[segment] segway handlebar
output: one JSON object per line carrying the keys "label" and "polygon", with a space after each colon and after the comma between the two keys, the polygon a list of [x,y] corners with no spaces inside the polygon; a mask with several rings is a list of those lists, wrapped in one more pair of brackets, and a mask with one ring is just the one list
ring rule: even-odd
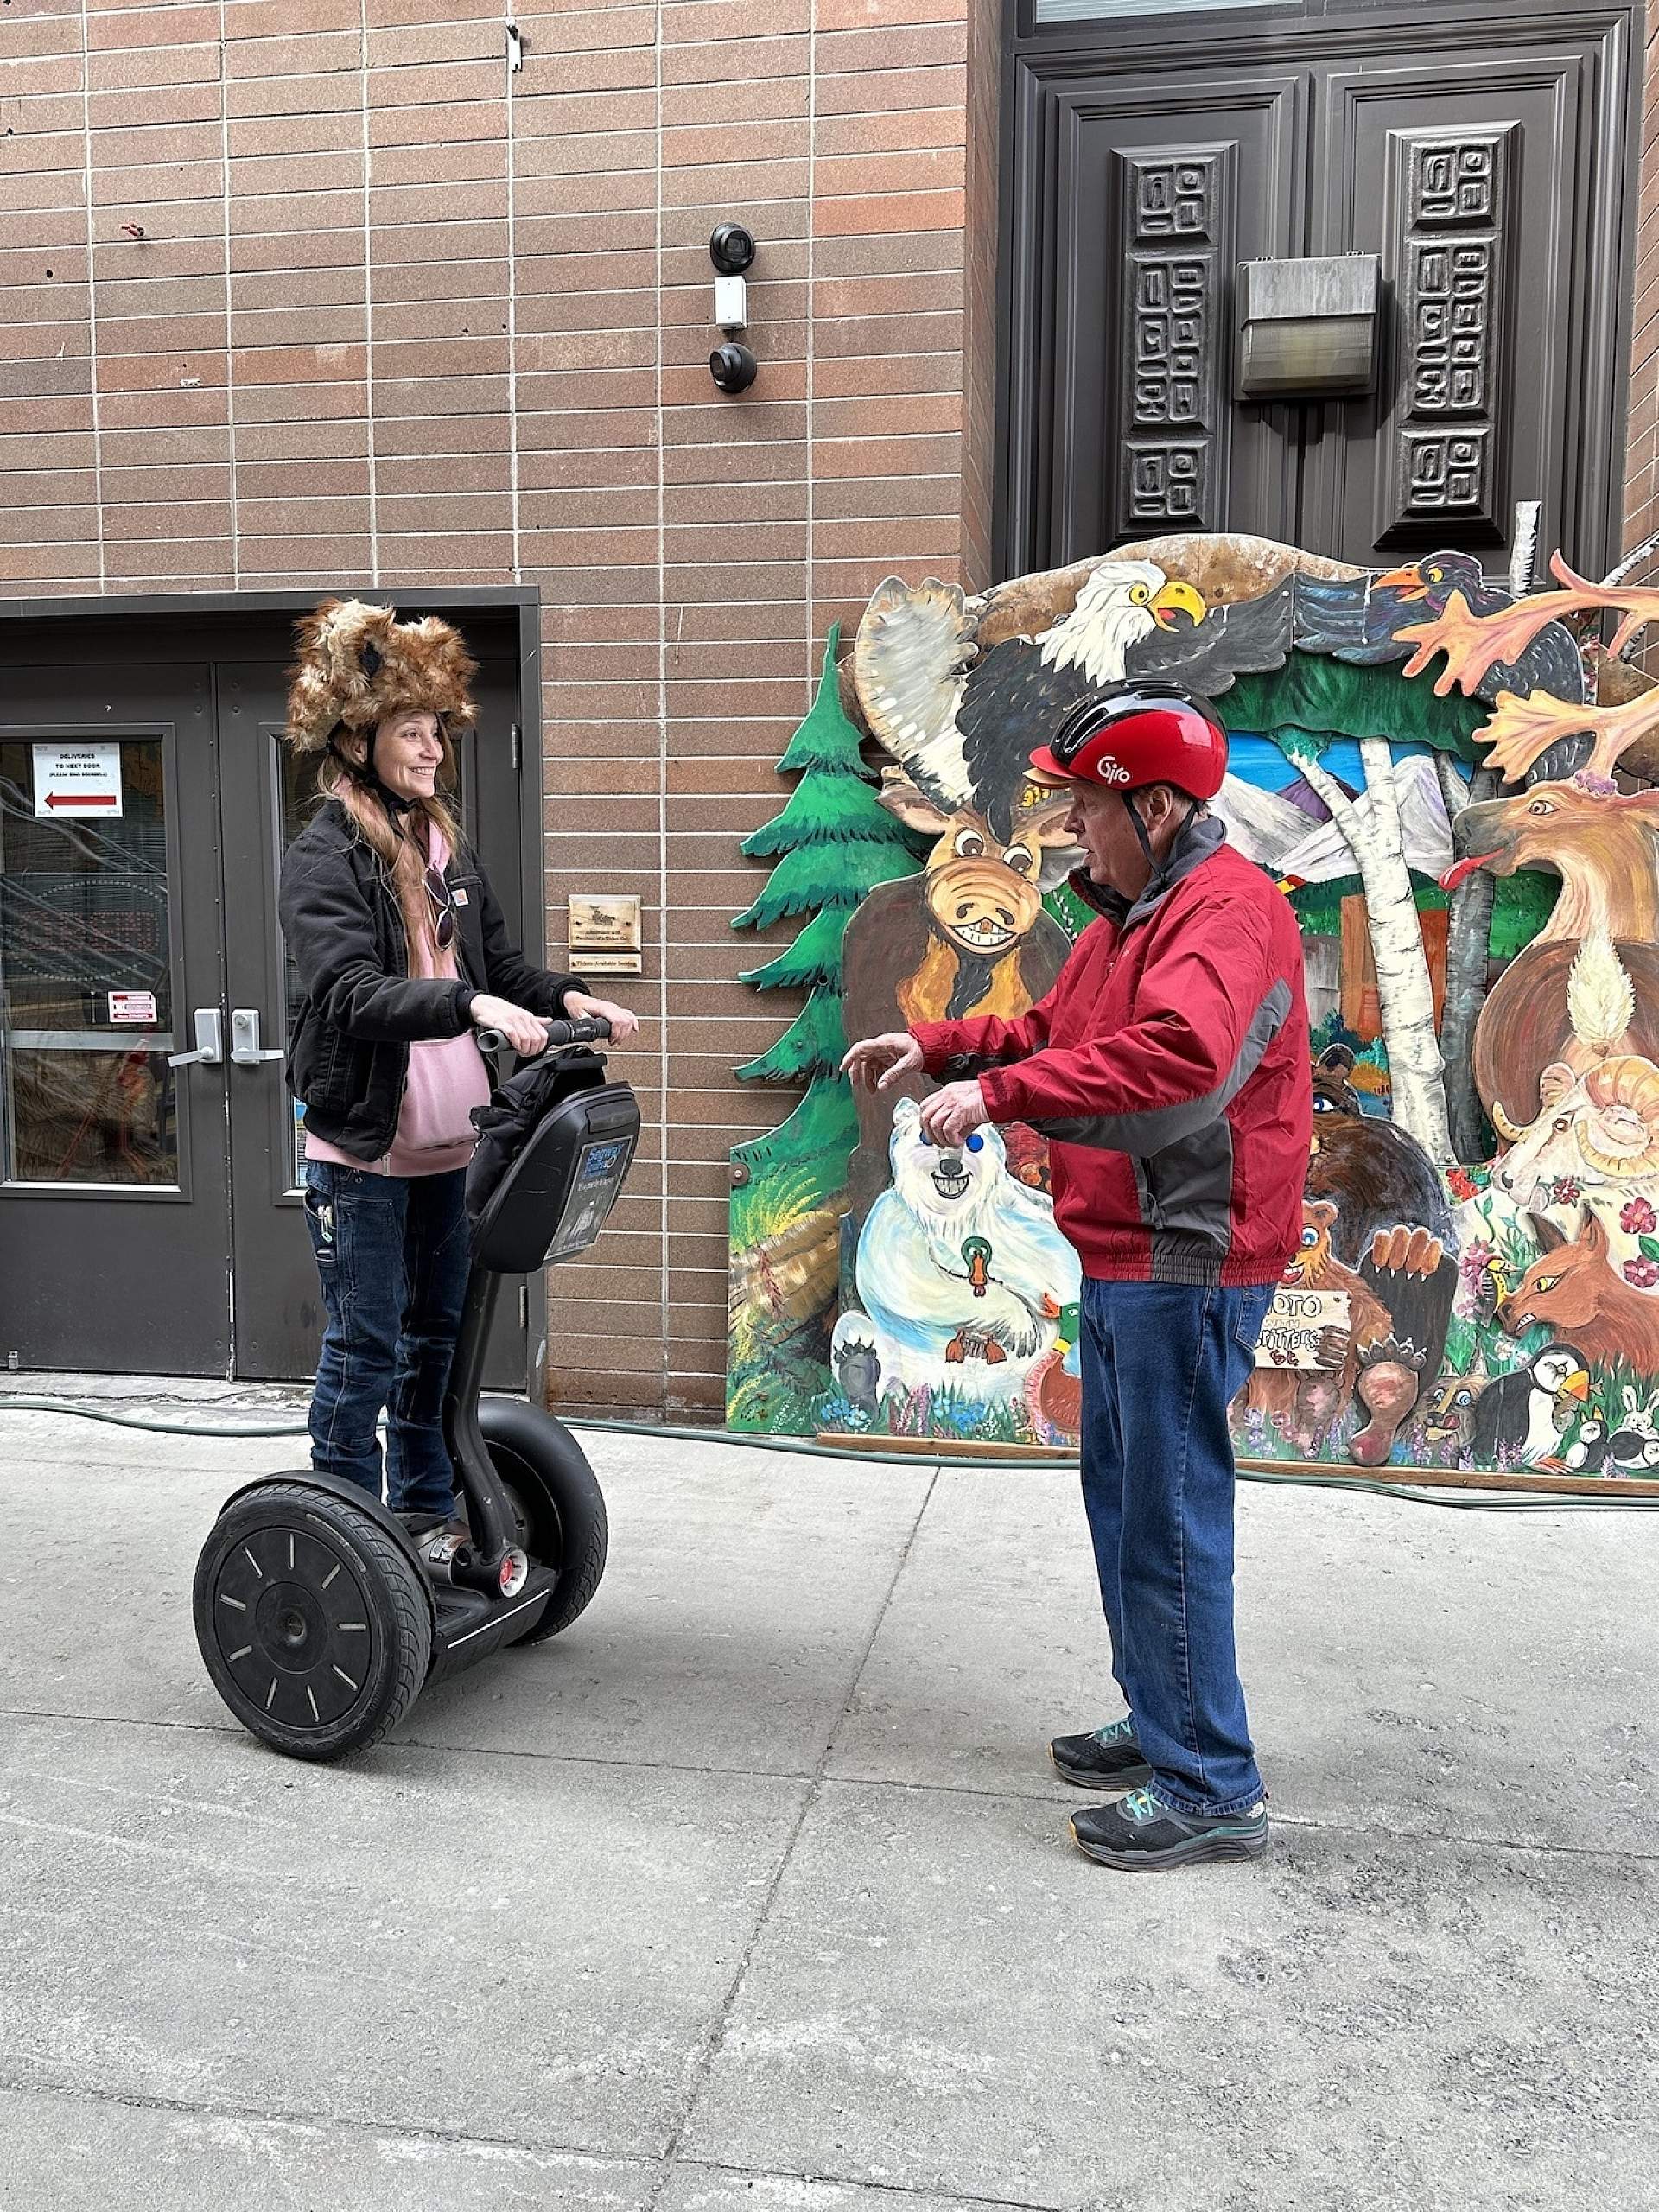
{"label": "segway handlebar", "polygon": [[[575,1045],[585,1045],[610,1039],[613,1031],[607,1018],[598,1016],[569,1020],[553,1019],[543,1023],[547,1033],[544,1052],[553,1052]],[[481,1029],[477,1035],[480,1049],[490,1053],[515,1051],[504,1032],[495,1029]],[[534,1058],[541,1055],[518,1056],[522,1058]]]}

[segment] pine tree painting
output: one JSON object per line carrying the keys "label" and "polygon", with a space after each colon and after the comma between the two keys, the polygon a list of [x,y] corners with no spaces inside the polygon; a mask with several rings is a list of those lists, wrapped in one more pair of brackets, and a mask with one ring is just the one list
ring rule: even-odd
{"label": "pine tree painting", "polygon": [[804,1408],[831,1385],[827,1360],[839,1267],[840,1198],[857,1130],[849,1084],[838,1071],[846,1047],[841,1009],[842,942],[850,915],[875,885],[917,872],[921,860],[899,822],[879,804],[861,752],[861,734],[842,709],[836,664],[839,627],[830,630],[815,702],[778,763],[779,773],[800,778],[782,811],[742,842],[746,855],[776,862],[760,893],[732,926],[758,929],[805,916],[797,936],[772,958],[741,976],[759,989],[791,988],[810,994],[801,1012],[767,1051],[735,1071],[741,1080],[807,1084],[806,1093],[780,1128],[732,1151],[728,1420],[734,1427],[766,1430],[810,1429]]}
{"label": "pine tree painting", "polygon": [[836,1076],[846,1048],[840,1013],[841,943],[850,914],[875,885],[914,872],[918,862],[908,835],[874,796],[874,776],[861,759],[861,734],[843,710],[836,672],[839,625],[831,629],[815,703],[777,765],[780,774],[801,777],[781,814],[742,841],[744,855],[778,861],[760,896],[731,926],[761,928],[807,912],[812,916],[789,946],[762,967],[743,972],[740,979],[764,990],[781,987],[808,990],[809,1001],[787,1031],[766,1053],[736,1071],[741,1079],[792,1081]]}

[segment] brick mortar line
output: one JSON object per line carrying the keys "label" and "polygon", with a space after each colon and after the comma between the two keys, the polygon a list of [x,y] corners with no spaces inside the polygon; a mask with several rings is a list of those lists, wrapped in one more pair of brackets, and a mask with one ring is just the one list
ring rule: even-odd
{"label": "brick mortar line", "polygon": [[98,536],[98,586],[100,595],[107,590],[102,480],[101,417],[99,371],[96,246],[87,0],[80,0],[79,16],[83,119],[83,180],[87,277],[90,407],[93,453],[94,496]]}
{"label": "brick mortar line", "polygon": [[[519,435],[517,215],[517,118],[512,41],[504,35],[505,162],[505,276],[507,297],[507,372],[512,579],[516,584],[523,582],[521,480]],[[512,20],[512,0],[506,0],[505,19]]]}
{"label": "brick mortar line", "polygon": [[840,1713],[831,1725],[812,1776],[808,1781],[798,1812],[737,1964],[727,1995],[704,2037],[701,2056],[695,2057],[685,2103],[662,2157],[662,2169],[647,2200],[646,2212],[656,2212],[722,2046],[734,2012],[741,1996],[756,1950],[771,1922],[772,1910],[810,1815],[823,1797],[830,1760],[841,1727],[855,1704],[866,1667],[888,1614],[938,1481],[940,1468],[934,1465],[873,1624],[856,1660]]}
{"label": "brick mortar line", "polygon": [[805,515],[804,569],[804,609],[807,656],[805,712],[811,703],[817,650],[816,607],[817,494],[815,459],[817,429],[817,322],[814,309],[816,270],[817,182],[817,162],[818,36],[817,0],[809,0],[807,34],[805,249],[804,258],[804,473]]}
{"label": "brick mortar line", "polygon": [[223,222],[226,360],[226,414],[228,449],[230,524],[229,529],[232,588],[241,589],[241,533],[238,499],[235,390],[235,355],[232,298],[233,270],[232,209],[232,203],[227,79],[228,42],[226,37],[226,0],[219,0],[221,194]]}
{"label": "brick mortar line", "polygon": [[[667,480],[664,449],[664,393],[665,376],[664,305],[664,202],[663,113],[664,39],[664,0],[658,0],[653,13],[653,113],[654,208],[653,268],[657,574],[657,801],[658,820],[657,889],[658,914],[665,918],[671,909],[671,867],[669,838],[669,609],[667,590]],[[669,1205],[665,1177],[659,1205],[658,1325],[659,1339],[658,1380],[660,1402],[667,1402],[671,1381],[670,1344],[673,1315]],[[670,964],[664,946],[660,946],[657,1001],[659,1084],[664,1099],[672,1089],[669,1002]]]}
{"label": "brick mortar line", "polygon": [[362,219],[365,414],[368,470],[368,534],[372,585],[379,588],[380,564],[373,356],[373,235],[372,221],[372,152],[370,127],[371,119],[369,31],[366,16],[366,0],[359,0],[359,94],[361,102]]}

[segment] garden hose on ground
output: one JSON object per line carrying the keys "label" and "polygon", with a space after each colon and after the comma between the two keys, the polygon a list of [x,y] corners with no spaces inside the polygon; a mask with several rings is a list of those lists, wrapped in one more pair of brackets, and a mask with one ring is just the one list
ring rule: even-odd
{"label": "garden hose on ground", "polygon": [[[1334,1490],[1465,1511],[1618,1511],[1659,1510],[1659,1496],[1459,1493],[1360,1477],[1239,1467],[1238,1480],[1274,1485]],[[982,1458],[929,1452],[907,1459],[801,1439],[684,1425],[671,1425],[596,1417],[566,1420],[566,1426],[575,1431],[588,1430],[701,1443],[721,1444],[894,1468],[985,1470],[1000,1463]],[[41,1396],[0,1395],[0,1411],[29,1411],[77,1417],[156,1433],[220,1440],[298,1436],[309,1433],[305,1422],[215,1424],[184,1423]],[[1077,1458],[1056,1457],[1018,1463],[1047,1471],[1076,1470]]]}

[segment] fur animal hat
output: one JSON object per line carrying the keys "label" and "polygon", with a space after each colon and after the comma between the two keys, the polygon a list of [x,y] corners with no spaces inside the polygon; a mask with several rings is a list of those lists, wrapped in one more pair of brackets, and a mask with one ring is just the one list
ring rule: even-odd
{"label": "fur animal hat", "polygon": [[456,628],[433,615],[401,624],[391,607],[330,598],[296,624],[297,660],[291,670],[286,736],[302,753],[323,750],[337,729],[366,732],[395,712],[415,709],[433,712],[454,732],[474,723],[477,712],[467,690],[477,667]]}

